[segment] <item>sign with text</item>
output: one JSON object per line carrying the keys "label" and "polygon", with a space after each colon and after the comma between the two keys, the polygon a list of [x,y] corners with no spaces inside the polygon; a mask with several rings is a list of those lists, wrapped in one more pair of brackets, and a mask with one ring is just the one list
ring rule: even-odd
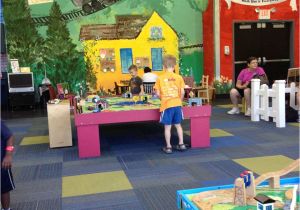
{"label": "sign with text", "polygon": [[11,65],[12,73],[19,73],[20,71],[18,59],[10,59],[10,60]]}
{"label": "sign with text", "polygon": [[[251,6],[262,6],[275,4],[280,3],[287,1],[288,0],[225,0],[228,6],[228,8],[229,10],[231,6],[231,2],[233,2],[237,4],[239,4]],[[297,11],[297,9],[296,0],[290,0],[290,5],[292,9],[292,11]]]}
{"label": "sign with text", "polygon": [[259,10],[259,18],[257,19],[262,20],[270,20],[271,19],[271,15],[269,14],[271,14],[271,10],[269,9],[263,9]]}

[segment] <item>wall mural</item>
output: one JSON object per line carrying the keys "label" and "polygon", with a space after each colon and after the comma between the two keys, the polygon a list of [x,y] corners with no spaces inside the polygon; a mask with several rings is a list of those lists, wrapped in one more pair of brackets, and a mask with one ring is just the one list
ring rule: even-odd
{"label": "wall mural", "polygon": [[[35,75],[36,84],[40,84],[46,68],[48,78],[55,84],[65,82],[70,83],[70,88],[74,91],[87,82],[95,85],[95,88],[114,88],[103,80],[113,83],[114,81],[126,79],[128,75],[125,68],[131,63],[137,64],[141,70],[146,65],[157,68],[158,74],[160,69],[160,54],[169,53],[178,56],[180,73],[185,76],[193,76],[198,83],[203,73],[202,22],[202,12],[206,10],[207,0],[191,0],[183,1],[167,0],[155,1],[133,0],[112,0],[94,1],[93,5],[90,1],[70,0],[42,1],[12,0],[3,0],[4,16],[6,27],[8,54],[9,58],[18,58],[21,67],[30,66]],[[102,58],[104,51],[108,57]],[[139,69],[139,74],[144,73]]]}

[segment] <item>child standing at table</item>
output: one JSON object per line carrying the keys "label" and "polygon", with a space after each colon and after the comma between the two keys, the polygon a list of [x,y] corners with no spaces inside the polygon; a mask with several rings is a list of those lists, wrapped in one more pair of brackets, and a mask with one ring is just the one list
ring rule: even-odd
{"label": "child standing at table", "polygon": [[12,162],[12,157],[14,149],[13,142],[13,136],[11,132],[1,119],[1,205],[3,210],[10,210],[10,191],[14,189],[15,187],[13,179],[11,170]]}
{"label": "child standing at table", "polygon": [[160,110],[161,114],[160,121],[164,126],[164,131],[166,146],[162,148],[165,153],[170,154],[172,153],[172,147],[170,142],[171,136],[171,129],[172,125],[175,125],[177,132],[179,140],[178,146],[177,144],[175,148],[178,150],[183,151],[187,149],[183,141],[183,131],[181,125],[183,118],[182,106],[182,102],[184,95],[184,88],[185,86],[183,78],[179,75],[174,73],[176,62],[176,58],[171,55],[166,55],[163,60],[163,64],[165,72],[163,75],[159,76],[156,82],[155,86],[156,94],[160,97],[161,101],[161,105]]}
{"label": "child standing at table", "polygon": [[137,66],[135,65],[131,65],[129,68],[129,72],[132,78],[130,79],[129,84],[129,91],[133,94],[140,94],[140,95],[144,94],[143,85],[143,80],[138,76],[137,75]]}

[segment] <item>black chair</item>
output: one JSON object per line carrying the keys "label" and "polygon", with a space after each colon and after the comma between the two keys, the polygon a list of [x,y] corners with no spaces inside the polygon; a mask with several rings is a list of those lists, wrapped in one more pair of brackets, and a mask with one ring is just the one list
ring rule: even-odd
{"label": "black chair", "polygon": [[155,82],[143,82],[144,92],[144,93],[149,94],[153,94],[151,93],[155,90],[154,89]]}

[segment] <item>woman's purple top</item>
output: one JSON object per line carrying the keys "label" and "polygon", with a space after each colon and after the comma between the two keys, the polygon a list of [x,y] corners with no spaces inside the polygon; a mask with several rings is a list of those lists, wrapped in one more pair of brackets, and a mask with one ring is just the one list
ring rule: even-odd
{"label": "woman's purple top", "polygon": [[243,69],[239,74],[237,80],[240,80],[242,83],[243,84],[249,81],[251,81],[251,80],[254,76],[258,75],[260,76],[265,74],[265,72],[262,67],[258,67],[253,71],[249,71],[248,68]]}

